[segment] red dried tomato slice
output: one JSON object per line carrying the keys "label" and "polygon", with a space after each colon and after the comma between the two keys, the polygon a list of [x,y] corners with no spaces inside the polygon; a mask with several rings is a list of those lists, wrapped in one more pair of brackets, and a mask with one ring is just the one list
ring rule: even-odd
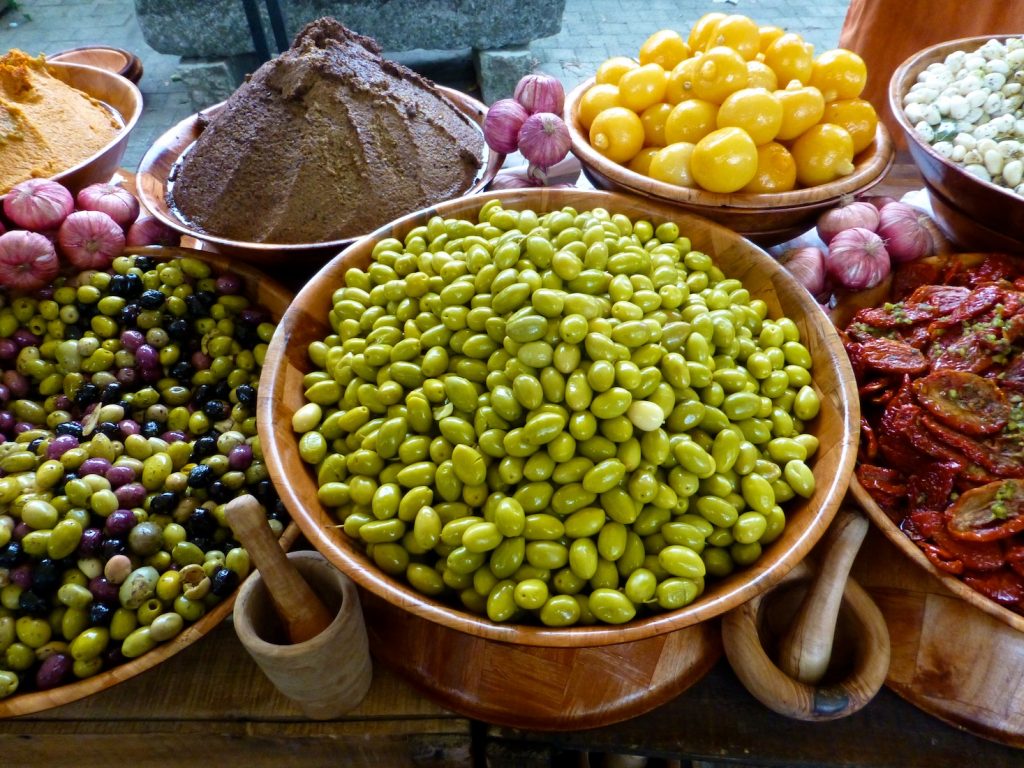
{"label": "red dried tomato slice", "polygon": [[942,274],[940,268],[932,262],[923,260],[904,264],[894,271],[891,286],[892,296],[897,300],[910,296],[919,286],[941,283]]}
{"label": "red dried tomato slice", "polygon": [[936,325],[944,327],[956,326],[967,320],[974,318],[990,310],[1000,302],[1004,292],[999,286],[989,284],[975,289],[950,313],[935,321]]}
{"label": "red dried tomato slice", "polygon": [[927,431],[948,445],[964,454],[972,462],[999,477],[1024,477],[1024,464],[1014,452],[994,441],[979,441],[954,429],[948,427],[929,416],[922,416],[920,421]]}
{"label": "red dried tomato slice", "polygon": [[1001,280],[1008,280],[1020,271],[1020,264],[1007,254],[994,253],[987,255],[981,263],[969,269],[966,274],[972,285],[977,285],[984,282],[993,282]]}
{"label": "red dried tomato slice", "polygon": [[877,338],[861,343],[858,352],[858,360],[864,368],[882,371],[887,373],[908,374],[914,374],[921,373],[928,369],[929,365],[927,358],[917,349],[902,341],[883,338]]}
{"label": "red dried tomato slice", "polygon": [[908,327],[917,324],[931,321],[944,315],[945,311],[936,306],[929,304],[920,304],[912,305],[908,302],[903,303],[888,304],[883,307],[872,307],[859,310],[853,320],[874,328],[885,329],[892,329]]}
{"label": "red dried tomato slice", "polygon": [[1005,395],[995,382],[968,371],[948,370],[936,370],[915,382],[915,393],[918,402],[938,419],[948,425],[971,435],[990,435],[1001,431],[1009,421],[1011,409]]}
{"label": "red dried tomato slice", "polygon": [[911,511],[943,510],[948,506],[950,495],[953,491],[955,479],[960,469],[959,465],[950,463],[938,462],[933,462],[919,472],[910,476],[907,485],[907,490]]}
{"label": "red dried tomato slice", "polygon": [[1018,574],[1010,570],[1005,569],[997,572],[981,574],[964,574],[963,581],[974,589],[1001,604],[1013,608],[1019,607],[1024,599],[1024,579]]}
{"label": "red dried tomato slice", "polygon": [[862,464],[855,469],[858,482],[870,493],[879,492],[894,496],[903,496],[906,492],[907,486],[901,474],[895,470],[885,467],[869,464]]}
{"label": "red dried tomato slice", "polygon": [[1024,482],[1017,479],[1004,479],[964,492],[947,511],[947,528],[954,537],[968,541],[987,542],[1005,538],[1024,529]]}
{"label": "red dried tomato slice", "polygon": [[920,286],[904,301],[908,305],[927,305],[934,308],[936,315],[953,312],[958,306],[964,302],[971,292],[969,288],[962,286],[954,286],[929,284]]}
{"label": "red dried tomato slice", "polygon": [[932,362],[932,369],[946,369],[968,371],[976,373],[980,373],[991,367],[993,363],[989,350],[985,348],[981,333],[969,333],[949,342],[937,341]]}

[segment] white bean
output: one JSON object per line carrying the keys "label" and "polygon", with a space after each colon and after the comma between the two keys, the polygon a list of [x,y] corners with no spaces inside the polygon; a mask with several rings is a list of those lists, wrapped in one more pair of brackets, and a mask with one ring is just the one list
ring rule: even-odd
{"label": "white bean", "polygon": [[1003,179],[1006,185],[1010,187],[1016,187],[1021,184],[1022,178],[1024,178],[1024,163],[1020,160],[1012,160],[1004,164],[1002,171]]}
{"label": "white bean", "polygon": [[1003,155],[996,149],[990,149],[983,154],[984,165],[989,174],[993,177],[1001,174],[1003,170],[1004,160]]}
{"label": "white bean", "polygon": [[971,174],[984,181],[991,182],[991,177],[984,165],[978,164],[970,164],[965,167],[966,171]]}

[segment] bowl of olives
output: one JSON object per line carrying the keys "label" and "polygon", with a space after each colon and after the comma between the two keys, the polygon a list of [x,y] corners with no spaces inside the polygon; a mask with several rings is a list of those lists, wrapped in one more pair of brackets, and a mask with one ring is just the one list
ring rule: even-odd
{"label": "bowl of olives", "polygon": [[[552,728],[588,726],[635,715],[680,692],[717,652],[717,637],[699,636],[713,618],[776,584],[820,538],[843,498],[857,450],[858,400],[837,333],[810,296],[766,253],[726,228],[662,203],[601,191],[539,189],[497,192],[459,199],[407,216],[355,243],[309,282],[286,312],[267,351],[258,417],[267,461],[284,503],[309,541],[360,585],[377,654],[454,709],[495,722]],[[609,685],[595,690],[578,666],[615,664]],[[658,688],[655,665],[667,655],[680,658],[672,681]]]}

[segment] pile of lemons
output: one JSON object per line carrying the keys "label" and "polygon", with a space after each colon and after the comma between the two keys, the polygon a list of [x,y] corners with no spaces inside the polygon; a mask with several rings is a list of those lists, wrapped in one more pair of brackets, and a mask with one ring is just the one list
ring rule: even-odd
{"label": "pile of lemons", "polygon": [[865,62],[854,52],[836,48],[815,56],[813,47],[799,35],[774,26],[760,26],[746,15],[711,12],[698,19],[686,38],[670,28],[653,33],[641,46],[637,59],[617,55],[600,64],[593,84],[580,98],[577,117],[593,148],[603,156],[638,173],[663,182],[721,193],[773,193],[828,183],[853,171],[855,156],[873,142],[878,119],[872,104],[860,97],[868,77]]}

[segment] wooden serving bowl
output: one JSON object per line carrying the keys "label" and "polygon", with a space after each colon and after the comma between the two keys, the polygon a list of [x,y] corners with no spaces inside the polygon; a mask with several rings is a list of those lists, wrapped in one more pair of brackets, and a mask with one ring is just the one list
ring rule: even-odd
{"label": "wooden serving bowl", "polygon": [[862,194],[880,182],[893,163],[895,156],[890,136],[884,125],[879,122],[873,143],[854,158],[855,168],[852,173],[828,184],[780,193],[718,193],[670,184],[642,175],[604,157],[590,145],[588,134],[578,119],[579,102],[583,95],[595,82],[592,77],[577,87],[566,96],[564,115],[570,134],[572,151],[580,161],[585,175],[596,188],[631,193],[670,204],[684,211],[706,217],[764,246],[778,244],[804,233],[814,225],[821,212],[838,204],[842,198]]}
{"label": "wooden serving bowl", "polygon": [[932,63],[941,62],[954,51],[972,52],[991,39],[1005,40],[1015,35],[994,35],[959,39],[927,47],[910,57],[894,72],[889,84],[889,98],[891,111],[906,139],[911,156],[921,175],[932,199],[935,218],[947,237],[965,251],[992,249],[1024,252],[1024,197],[969,173],[960,165],[942,156],[918,136],[903,110],[903,99],[914,84],[919,74]]}
{"label": "wooden serving bowl", "polygon": [[106,146],[90,157],[51,178],[67,187],[73,194],[90,184],[109,181],[118,169],[127,147],[128,139],[142,113],[143,105],[142,94],[134,84],[125,78],[108,70],[86,65],[59,61],[47,63],[47,68],[53,76],[74,87],[106,105],[116,114],[123,126],[120,132]]}
{"label": "wooden serving bowl", "polygon": [[[826,529],[844,495],[853,467],[858,439],[859,405],[852,372],[835,329],[810,295],[770,256],[726,228],[658,201],[602,191],[546,188],[495,192],[457,199],[410,215],[367,236],[333,259],[301,290],[280,324],[267,352],[258,405],[258,423],[267,464],[283,500],[308,541],[364,589],[369,630],[386,639],[372,648],[426,691],[453,709],[494,722],[543,728],[588,727],[630,717],[658,705],[695,680],[681,680],[687,669],[672,672],[679,678],[667,685],[656,663],[679,666],[679,654],[697,642],[717,645],[717,639],[682,640],[680,632],[704,632],[712,619],[776,584],[811,548]],[[400,237],[435,215],[475,219],[483,204],[498,198],[508,208],[545,212],[571,206],[580,211],[598,207],[656,223],[675,221],[697,249],[710,253],[725,274],[742,280],[752,296],[767,301],[770,316],[786,315],[796,321],[813,358],[815,383],[823,404],[814,429],[822,445],[813,466],[818,488],[809,500],[793,500],[787,508],[788,527],[754,565],[708,585],[704,594],[687,607],[614,626],[582,626],[563,629],[497,623],[423,595],[379,570],[359,545],[344,534],[332,512],[318,501],[315,472],[299,457],[297,437],[290,427],[292,414],[305,403],[303,377],[311,368],[306,347],[330,333],[327,320],[332,297],[350,266],[367,267],[374,244],[386,237]],[[593,665],[592,669],[572,669],[576,663]]]}
{"label": "wooden serving bowl", "polygon": [[[159,137],[142,158],[136,176],[137,193],[144,207],[155,217],[171,228],[202,243],[205,247],[254,264],[269,266],[283,266],[289,263],[318,267],[359,238],[349,237],[314,243],[265,243],[234,240],[201,230],[182,218],[169,202],[170,189],[183,157],[201,134],[200,117],[214,118],[223,106],[223,101],[185,119]],[[457,107],[481,128],[487,109],[484,104],[461,92],[441,86],[437,86]],[[484,143],[484,164],[467,194],[480,193],[490,182],[504,163],[504,156],[493,152]]]}
{"label": "wooden serving bowl", "polygon": [[[230,614],[239,589],[218,603],[197,621],[187,626],[177,636],[142,655],[91,677],[51,689],[15,694],[7,698],[0,698],[0,718],[31,714],[70,703],[107,689],[151,669],[205,636]],[[275,320],[282,317],[293,297],[286,289],[260,272],[243,264],[238,264],[220,255],[182,248],[151,247],[133,249],[128,252],[143,254],[156,259],[167,260],[180,256],[187,256],[205,261],[219,271],[230,270],[241,277],[247,296],[270,311]],[[289,523],[279,540],[285,548],[290,548],[300,533],[295,523]]]}

